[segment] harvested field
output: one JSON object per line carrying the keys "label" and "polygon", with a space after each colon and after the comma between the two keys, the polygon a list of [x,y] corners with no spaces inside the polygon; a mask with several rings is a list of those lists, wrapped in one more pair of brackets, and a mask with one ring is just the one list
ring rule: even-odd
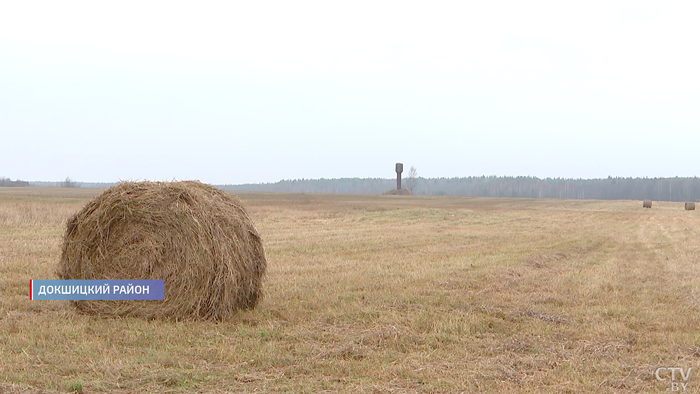
{"label": "harvested field", "polygon": [[656,367],[693,367],[688,389],[696,390],[700,380],[700,277],[697,273],[700,256],[700,217],[678,209],[678,203],[654,201],[654,209],[640,209],[638,201],[547,200],[400,196],[324,195],[239,193],[264,240],[269,264],[264,297],[255,310],[243,311],[222,323],[109,318],[79,314],[68,301],[29,301],[28,279],[49,279],[59,260],[65,222],[99,190],[20,188],[0,191],[0,355],[0,391],[67,390],[80,386],[87,392],[531,392],[665,392],[670,383],[655,380]]}

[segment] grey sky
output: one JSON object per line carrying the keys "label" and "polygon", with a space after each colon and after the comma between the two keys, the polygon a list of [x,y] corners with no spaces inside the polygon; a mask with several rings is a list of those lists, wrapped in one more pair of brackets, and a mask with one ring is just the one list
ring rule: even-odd
{"label": "grey sky", "polygon": [[541,177],[700,176],[696,163],[700,126],[700,2],[586,1],[333,2],[189,2],[33,2],[17,1],[0,4],[0,175],[27,180],[59,180],[69,176],[80,181],[199,179],[211,183],[271,182],[291,178],[392,177],[396,160],[417,167],[421,176],[528,175]]}

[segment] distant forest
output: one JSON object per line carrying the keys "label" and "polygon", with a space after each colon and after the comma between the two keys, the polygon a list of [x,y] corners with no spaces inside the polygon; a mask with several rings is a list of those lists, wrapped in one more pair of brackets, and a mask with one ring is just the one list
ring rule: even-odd
{"label": "distant forest", "polygon": [[0,177],[0,187],[25,187],[29,186],[29,183],[25,181],[21,180],[14,180],[14,181],[9,178],[4,177]]}
{"label": "distant forest", "polygon": [[[700,177],[652,178],[627,178],[611,177],[600,179],[573,179],[551,178],[482,176],[478,177],[444,178],[416,178],[412,190],[413,194],[422,195],[478,196],[489,197],[542,198],[577,199],[597,199],[606,200],[623,199],[638,200],[649,199],[659,201],[695,201],[700,199]],[[342,178],[340,179],[310,179],[284,180],[274,183],[233,185],[218,186],[225,190],[240,191],[294,192],[305,193],[352,193],[381,194],[396,187],[396,179],[368,178]],[[410,188],[410,179],[403,179],[402,188]]]}
{"label": "distant forest", "polygon": [[[412,189],[412,193],[419,195],[536,198],[583,199],[612,200],[616,199],[668,201],[700,201],[700,177],[653,178],[627,178],[611,177],[599,179],[572,179],[554,178],[481,176],[477,177],[445,178],[404,178],[402,185],[404,189]],[[233,191],[289,192],[296,193],[347,193],[382,194],[396,187],[396,179],[372,178],[341,178],[339,179],[307,179],[285,180],[273,183],[230,185],[214,185],[224,190]],[[90,183],[73,181],[68,178],[59,182],[35,182],[15,181],[0,177],[0,186],[74,187],[93,188],[107,188],[118,183]]]}

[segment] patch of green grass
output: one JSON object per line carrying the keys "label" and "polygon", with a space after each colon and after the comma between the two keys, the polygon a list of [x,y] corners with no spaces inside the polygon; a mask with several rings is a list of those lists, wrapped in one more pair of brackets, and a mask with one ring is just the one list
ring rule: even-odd
{"label": "patch of green grass", "polygon": [[73,393],[83,393],[83,386],[82,382],[78,381],[73,381],[71,382],[66,382],[65,387],[66,391]]}

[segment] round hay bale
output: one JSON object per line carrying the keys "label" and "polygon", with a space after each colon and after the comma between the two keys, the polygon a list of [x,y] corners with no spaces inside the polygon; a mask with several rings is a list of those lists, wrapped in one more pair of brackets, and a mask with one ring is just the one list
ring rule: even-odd
{"label": "round hay bale", "polygon": [[644,200],[643,205],[644,208],[651,208],[652,204],[652,201],[650,200]]}
{"label": "round hay bale", "polygon": [[386,195],[411,195],[411,193],[409,190],[405,189],[393,189],[383,193]]}
{"label": "round hay bale", "polygon": [[176,182],[125,182],[110,188],[92,200],[68,221],[57,275],[61,279],[164,279],[165,296],[163,301],[123,301],[87,300],[73,301],[78,310],[88,313],[112,316],[137,316],[147,318],[222,320],[233,315],[239,310],[254,308],[262,295],[262,284],[266,271],[267,261],[261,237],[238,198],[211,186],[195,181]]}
{"label": "round hay bale", "polygon": [[693,202],[686,202],[685,205],[685,210],[695,210],[695,203]]}

